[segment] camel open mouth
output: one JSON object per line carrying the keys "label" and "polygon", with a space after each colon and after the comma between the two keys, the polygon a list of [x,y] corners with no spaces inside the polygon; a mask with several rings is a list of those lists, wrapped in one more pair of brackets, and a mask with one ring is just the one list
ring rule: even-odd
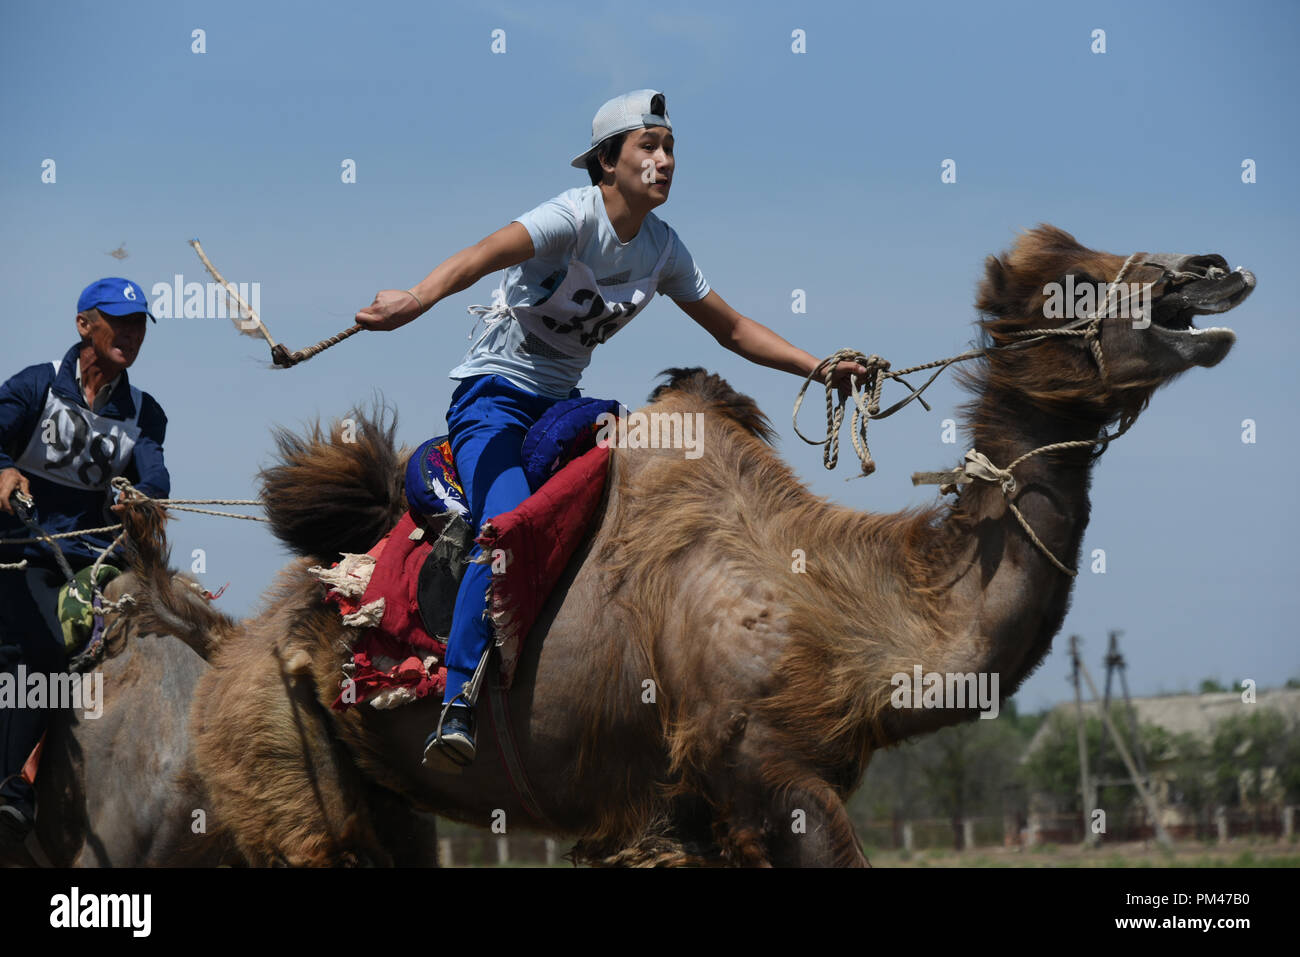
{"label": "camel open mouth", "polygon": [[[1230,272],[1223,266],[1212,263],[1193,270],[1205,278],[1186,279],[1177,283],[1155,302],[1152,311],[1151,329],[1164,338],[1189,362],[1205,366],[1213,365],[1222,359],[1235,341],[1235,332],[1226,326],[1199,328],[1192,323],[1195,316],[1223,314],[1241,304],[1255,288],[1256,280],[1251,272],[1240,267]],[[1222,262],[1219,257],[1204,257]]]}

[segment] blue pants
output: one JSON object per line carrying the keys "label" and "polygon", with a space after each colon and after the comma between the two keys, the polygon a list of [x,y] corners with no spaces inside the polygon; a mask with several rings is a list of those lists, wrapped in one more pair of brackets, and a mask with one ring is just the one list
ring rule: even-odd
{"label": "blue pants", "polygon": [[[471,523],[477,536],[483,521],[511,511],[531,495],[522,464],[522,446],[527,431],[556,400],[520,388],[498,375],[483,375],[464,380],[453,394],[447,418],[454,462],[469,503]],[[492,626],[485,616],[492,565],[470,563],[459,586],[446,653],[448,678],[444,701],[450,701],[470,681],[482,655],[492,639]],[[483,553],[476,543],[468,556],[473,560]]]}

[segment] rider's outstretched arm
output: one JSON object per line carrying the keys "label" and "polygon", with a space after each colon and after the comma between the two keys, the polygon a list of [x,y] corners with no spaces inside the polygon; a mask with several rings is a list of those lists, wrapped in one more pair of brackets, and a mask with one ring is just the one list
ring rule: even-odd
{"label": "rider's outstretched arm", "polygon": [[513,222],[447,259],[409,290],[383,290],[376,294],[374,302],[356,314],[356,322],[373,330],[393,330],[412,321],[443,298],[468,288],[490,273],[515,265],[533,257],[535,248],[526,229],[520,222]]}

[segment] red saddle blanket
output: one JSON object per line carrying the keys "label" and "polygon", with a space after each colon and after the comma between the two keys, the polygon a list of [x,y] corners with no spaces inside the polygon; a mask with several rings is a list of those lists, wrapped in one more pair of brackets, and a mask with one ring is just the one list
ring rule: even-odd
{"label": "red saddle blanket", "polygon": [[[366,700],[383,709],[445,691],[445,642],[425,632],[420,614],[417,593],[418,575],[434,543],[426,537],[411,538],[417,527],[409,512],[360,562],[352,555],[321,577],[334,585],[324,599],[337,604],[347,623],[367,626],[354,645],[348,681],[332,706],[339,711]],[[509,688],[524,642],[551,592],[589,529],[604,494],[610,449],[597,446],[565,466],[517,508],[483,523],[477,540],[493,570],[489,594],[489,612],[499,653],[501,684]]]}

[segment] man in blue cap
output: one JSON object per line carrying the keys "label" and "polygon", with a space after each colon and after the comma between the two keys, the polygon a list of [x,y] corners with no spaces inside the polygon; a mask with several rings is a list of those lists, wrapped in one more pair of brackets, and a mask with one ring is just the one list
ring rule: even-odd
{"label": "man in blue cap", "polygon": [[[155,321],[138,284],[113,276],[90,284],[79,297],[75,322],[80,339],[59,361],[29,366],[0,385],[0,539],[31,537],[10,500],[30,502],[29,517],[48,534],[113,525],[122,506],[110,504],[112,478],[123,475],[145,494],[163,499],[170,494],[170,478],[162,457],[167,418],[157,400],[131,385],[126,371],[139,354],[148,321]],[[23,841],[35,817],[35,791],[21,772],[45,730],[48,718],[42,708],[23,707],[24,688],[17,686],[18,665],[25,665],[25,674],[56,674],[64,669],[65,649],[57,614],[58,593],[67,580],[48,544],[0,545],[0,563],[26,563],[20,570],[0,569],[0,679],[10,684],[17,700],[0,702],[0,845]],[[102,534],[57,540],[73,572],[92,564],[114,536]]]}

